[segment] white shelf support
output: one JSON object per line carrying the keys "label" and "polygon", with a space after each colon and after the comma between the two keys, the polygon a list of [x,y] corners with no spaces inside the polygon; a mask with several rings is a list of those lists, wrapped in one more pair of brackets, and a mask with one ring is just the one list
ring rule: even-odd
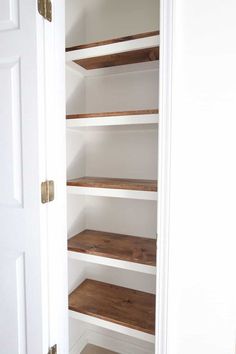
{"label": "white shelf support", "polygon": [[80,252],[68,251],[68,256],[70,259],[74,259],[80,261],[86,262],[103,265],[112,267],[117,268],[129,270],[153,275],[157,274],[156,273],[156,267],[154,266],[137,263],[126,261],[116,259],[112,258],[104,257],[93,255],[81,253]]}
{"label": "white shelf support", "polygon": [[103,45],[94,47],[75,50],[66,52],[66,62],[69,62],[75,60],[85,59],[89,58],[115,54],[136,50],[149,48],[153,48],[160,45],[160,38],[159,34],[154,36],[137,39],[130,40],[122,42]]}
{"label": "white shelf support", "polygon": [[87,323],[93,325],[97,326],[123,334],[151,343],[155,343],[155,337],[154,335],[143,332],[123,326],[112,322],[103,320],[96,317],[91,316],[70,310],[69,311],[69,315],[70,317]]}
{"label": "white shelf support", "polygon": [[72,186],[67,186],[67,192],[71,194],[80,195],[94,196],[103,197],[111,197],[115,198],[134,199],[145,200],[156,201],[157,199],[157,192],[147,191],[128,190],[122,189],[97,188],[82,187]]}
{"label": "white shelf support", "polygon": [[129,125],[152,124],[157,124],[159,120],[159,115],[157,114],[148,114],[144,115],[132,115],[120,116],[108,117],[104,116],[104,117],[83,118],[79,118],[67,119],[66,126],[67,124],[67,128],[93,127],[100,126],[106,126],[125,125]]}

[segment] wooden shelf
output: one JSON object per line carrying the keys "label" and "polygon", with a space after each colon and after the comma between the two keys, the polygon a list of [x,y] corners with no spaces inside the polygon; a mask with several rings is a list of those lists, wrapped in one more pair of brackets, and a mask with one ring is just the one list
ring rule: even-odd
{"label": "wooden shelf", "polygon": [[144,115],[157,114],[159,113],[158,109],[151,109],[149,110],[142,110],[128,111],[108,112],[91,113],[77,114],[67,115],[66,118],[69,119],[77,119],[96,118],[107,117],[128,116]]}
{"label": "wooden shelf", "polygon": [[[70,311],[80,314],[88,315],[87,317],[73,316],[76,318],[84,320],[89,317],[94,317],[110,323],[112,323],[146,333],[153,336],[155,333],[155,295],[122,287],[97,281],[86,279],[81,285],[70,294],[69,299],[69,307]],[[99,321],[95,322],[99,325]]]}
{"label": "wooden shelf", "polygon": [[[68,242],[68,250],[77,254],[92,256],[99,256],[99,258],[109,258],[111,266],[116,266],[117,263],[113,264],[115,259],[120,261],[120,267],[125,268],[124,262],[133,263],[138,263],[144,265],[151,266],[152,270],[155,269],[156,263],[156,240],[154,239],[124,235],[113,233],[104,232],[92,230],[84,230],[84,231],[72,237]],[[127,267],[128,269],[132,269],[132,267]],[[88,257],[88,261],[92,258]],[[109,262],[105,263],[109,265]],[[143,267],[145,273],[145,266],[144,268]],[[100,264],[102,264],[101,260]]]}
{"label": "wooden shelf", "polygon": [[130,36],[122,37],[98,42],[75,46],[66,49],[66,55],[67,61],[72,61],[87,70],[98,69],[109,67],[154,61],[159,60],[159,31],[155,31],[151,32],[143,33]]}
{"label": "wooden shelf", "polygon": [[99,188],[118,189],[129,190],[155,192],[157,191],[157,181],[155,180],[132,179],[111,178],[95,177],[80,177],[82,178],[73,179],[68,181],[67,184],[69,186],[81,187],[92,188]]}
{"label": "wooden shelf", "polygon": [[147,32],[133,35],[121,37],[116,38],[107,40],[90,43],[81,45],[74,46],[66,48],[66,52],[94,47],[123,42],[126,42],[132,40],[145,38],[150,37],[152,37],[160,34],[160,32],[158,31],[150,31],[152,32]]}
{"label": "wooden shelf", "polygon": [[105,197],[133,199],[157,201],[157,180],[148,180],[126,179],[112,178],[90,177],[82,177],[75,179],[67,181],[67,192],[71,194],[92,196]]}
{"label": "wooden shelf", "polygon": [[102,112],[96,113],[76,114],[66,115],[67,123],[67,128],[73,128],[87,126],[97,126],[120,125],[124,125],[147,124],[158,124],[158,113],[159,113],[158,109],[151,109],[147,110],[124,111],[112,112]]}
{"label": "wooden shelf", "polygon": [[110,67],[117,66],[132,64],[145,62],[154,61],[159,59],[159,48],[158,47],[154,48],[147,48],[119,53],[106,55],[84,59],[74,60],[74,62],[82,67],[87,70],[98,69],[106,67]]}

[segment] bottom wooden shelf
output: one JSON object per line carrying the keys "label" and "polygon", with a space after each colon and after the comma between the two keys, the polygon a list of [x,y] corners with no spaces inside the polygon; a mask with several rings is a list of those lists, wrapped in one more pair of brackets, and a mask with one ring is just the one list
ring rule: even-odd
{"label": "bottom wooden shelf", "polygon": [[81,354],[119,354],[116,352],[105,349],[104,348],[89,344],[87,344],[83,351],[82,350]]}
{"label": "bottom wooden shelf", "polygon": [[69,309],[73,311],[97,318],[107,321],[139,331],[154,335],[155,333],[155,295],[122,287],[97,281],[87,279],[69,295]]}

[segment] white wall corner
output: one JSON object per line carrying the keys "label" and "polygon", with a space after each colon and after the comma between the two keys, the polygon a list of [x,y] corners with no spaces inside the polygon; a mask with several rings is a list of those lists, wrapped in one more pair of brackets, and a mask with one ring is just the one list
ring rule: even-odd
{"label": "white wall corner", "polygon": [[122,354],[153,354],[154,346],[148,343],[148,346],[145,345],[146,343],[144,344],[143,348],[139,341],[138,345],[133,343],[127,338],[123,338],[115,333],[113,333],[111,337],[111,335],[107,335],[93,330],[89,330],[88,329],[87,334],[88,343],[101,347],[108,350],[116,352]]}
{"label": "white wall corner", "polygon": [[89,342],[88,341],[88,331],[84,331],[82,335],[80,337],[71,347],[69,353],[72,354],[80,354],[82,351],[86,346]]}
{"label": "white wall corner", "polygon": [[127,338],[124,340],[120,335],[115,333],[111,336],[103,333],[100,333],[94,330],[88,328],[73,345],[70,349],[70,354],[81,354],[82,350],[86,347],[87,344],[91,344],[112,351],[122,354],[154,354],[154,346],[149,343],[144,343],[143,346],[139,344],[141,343],[135,344],[131,342],[133,341]]}

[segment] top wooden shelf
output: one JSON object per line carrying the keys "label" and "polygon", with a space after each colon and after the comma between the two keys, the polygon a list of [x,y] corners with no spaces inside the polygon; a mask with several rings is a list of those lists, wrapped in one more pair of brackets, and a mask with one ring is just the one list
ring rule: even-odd
{"label": "top wooden shelf", "polygon": [[67,61],[72,61],[87,70],[97,69],[116,66],[139,63],[154,61],[159,60],[159,31],[154,31],[150,32],[144,33],[97,42],[70,47],[65,49],[67,53],[66,55]]}
{"label": "top wooden shelf", "polygon": [[150,31],[152,32],[147,32],[134,35],[126,36],[112,39],[95,42],[81,45],[74,46],[66,48],[66,52],[77,50],[94,47],[106,45],[110,44],[123,42],[132,40],[144,38],[149,37],[156,36],[160,34],[159,31]]}

